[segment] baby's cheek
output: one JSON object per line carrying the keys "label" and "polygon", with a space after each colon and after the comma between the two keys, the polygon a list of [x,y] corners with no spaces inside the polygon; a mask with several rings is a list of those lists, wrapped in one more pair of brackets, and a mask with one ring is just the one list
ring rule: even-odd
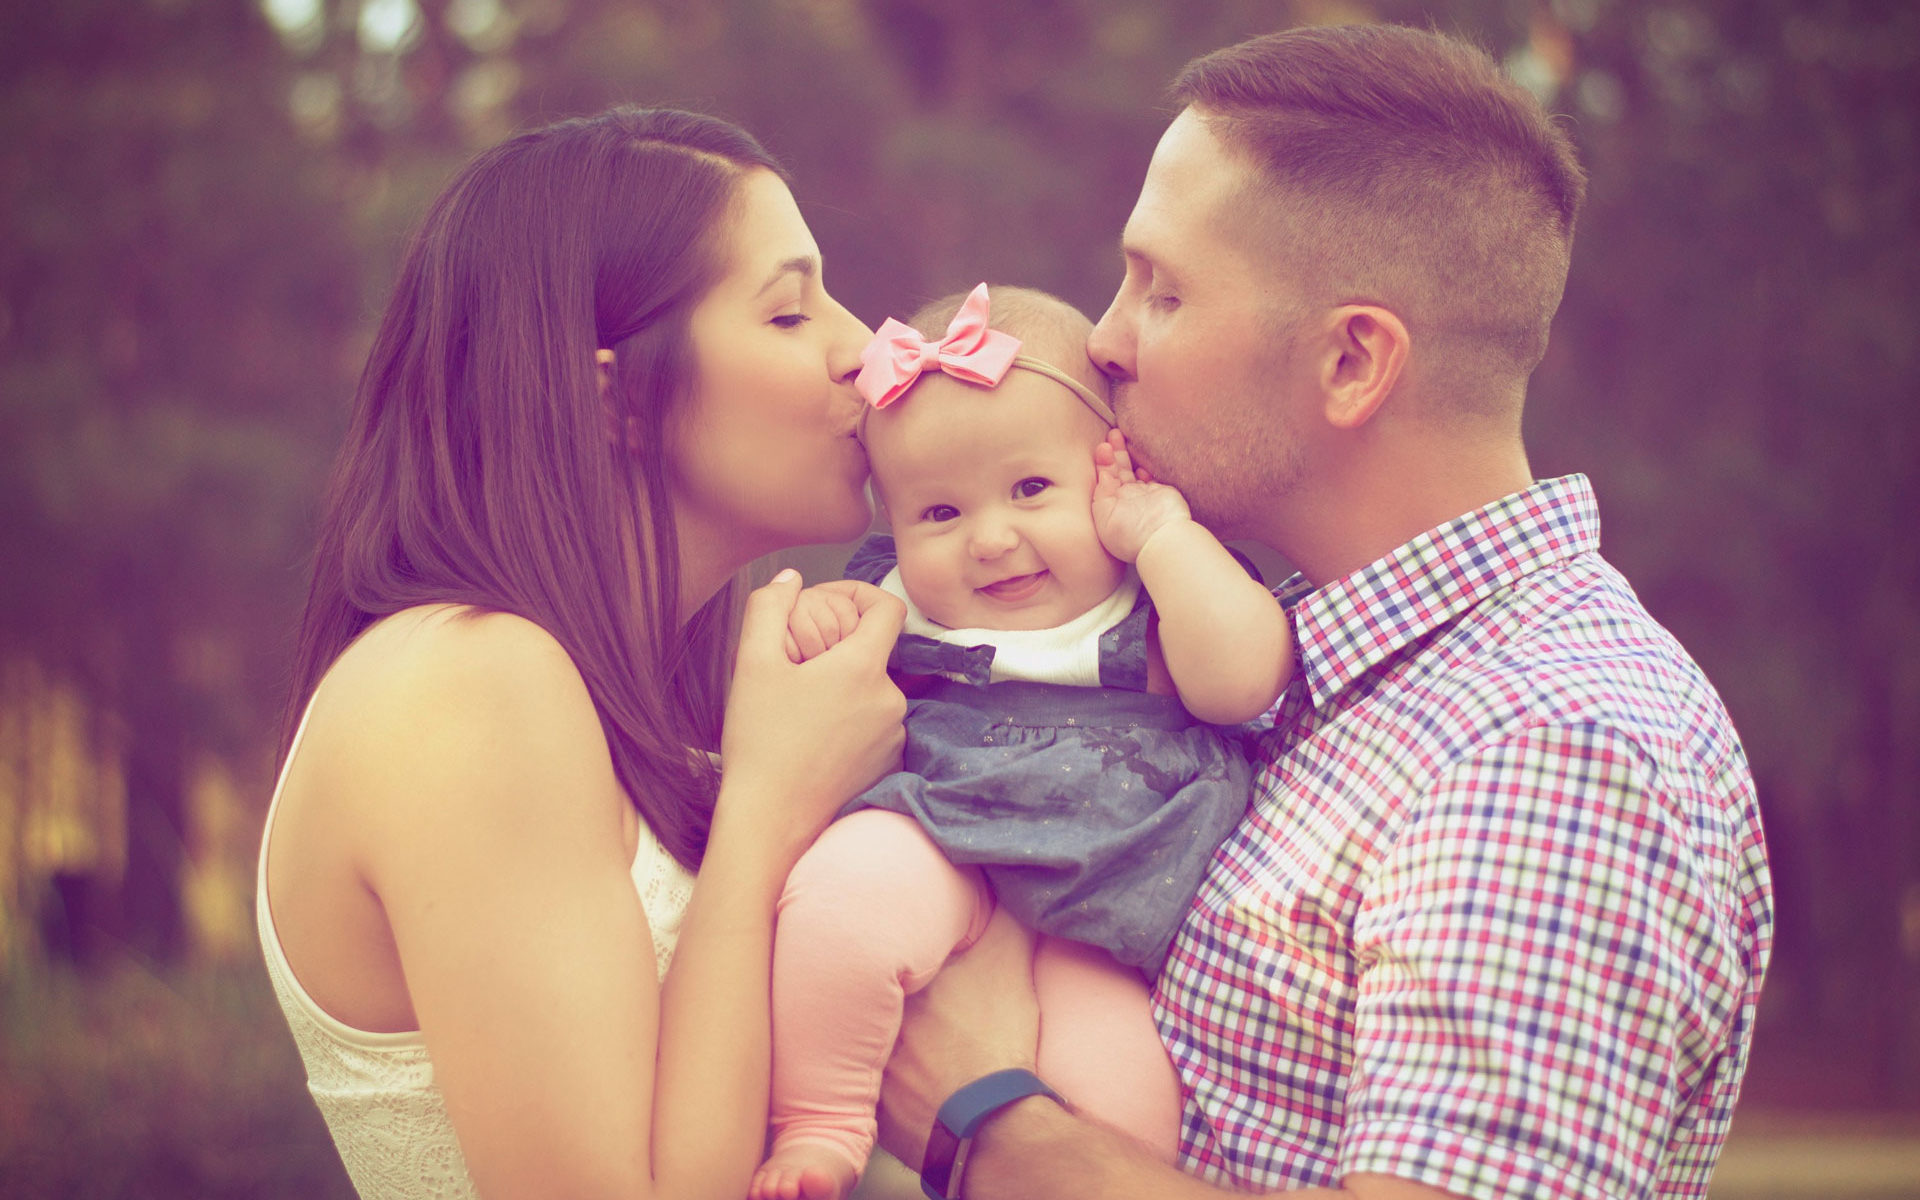
{"label": "baby's cheek", "polygon": [[916,548],[899,543],[898,565],[900,572],[900,582],[908,597],[928,618],[943,624],[950,624],[951,608],[950,594],[958,586],[951,571],[943,569],[925,553],[916,553]]}
{"label": "baby's cheek", "polygon": [[1060,514],[1058,544],[1065,548],[1071,548],[1092,558],[1101,558],[1113,563],[1115,572],[1124,570],[1124,565],[1108,554],[1098,532],[1090,502],[1083,508],[1077,507],[1070,511],[1064,511]]}

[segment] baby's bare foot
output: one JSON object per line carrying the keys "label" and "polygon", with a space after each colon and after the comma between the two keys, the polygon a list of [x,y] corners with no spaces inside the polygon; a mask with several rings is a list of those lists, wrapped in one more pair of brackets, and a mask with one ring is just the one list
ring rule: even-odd
{"label": "baby's bare foot", "polygon": [[843,1200],[857,1182],[857,1173],[847,1159],[826,1146],[802,1143],[778,1150],[761,1165],[751,1182],[747,1200]]}

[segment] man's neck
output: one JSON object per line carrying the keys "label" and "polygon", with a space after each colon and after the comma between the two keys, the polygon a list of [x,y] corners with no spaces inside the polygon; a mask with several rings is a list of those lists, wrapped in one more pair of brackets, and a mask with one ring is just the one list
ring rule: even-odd
{"label": "man's neck", "polygon": [[1324,586],[1386,556],[1422,534],[1530,486],[1534,481],[1523,449],[1516,440],[1506,446],[1428,444],[1416,454],[1375,455],[1345,464],[1337,473],[1289,496],[1276,516],[1271,547],[1283,555],[1314,584]]}

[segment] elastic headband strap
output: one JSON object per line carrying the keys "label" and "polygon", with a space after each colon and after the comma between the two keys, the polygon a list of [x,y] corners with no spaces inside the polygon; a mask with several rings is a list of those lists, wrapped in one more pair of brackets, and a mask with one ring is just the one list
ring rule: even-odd
{"label": "elastic headband strap", "polygon": [[1106,402],[1084,384],[1053,365],[1027,355],[1018,355],[1012,360],[1011,367],[1031,371],[1044,376],[1066,387],[1111,429],[1117,425],[1113,412]]}

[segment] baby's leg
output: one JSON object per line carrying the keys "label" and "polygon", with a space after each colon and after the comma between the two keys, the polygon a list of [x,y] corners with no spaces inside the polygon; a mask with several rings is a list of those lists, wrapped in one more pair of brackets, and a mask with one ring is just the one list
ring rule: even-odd
{"label": "baby's leg", "polygon": [[1173,1162],[1177,1154],[1182,1095],[1179,1080],[1153,1023],[1148,1003],[1149,987],[1138,970],[1121,965],[1102,949],[1065,939],[1042,937],[1035,952],[1034,979],[1042,1021],[1037,1072],[1080,1110],[1134,1137],[1164,1161]]}
{"label": "baby's leg", "polygon": [[881,1074],[899,1032],[904,996],[926,984],[954,951],[977,939],[991,913],[990,893],[978,870],[954,868],[910,817],[869,808],[833,823],[795,866],[780,903],[773,967],[772,1151],[753,1181],[753,1200],[827,1200],[844,1195],[864,1166],[872,1147]]}

